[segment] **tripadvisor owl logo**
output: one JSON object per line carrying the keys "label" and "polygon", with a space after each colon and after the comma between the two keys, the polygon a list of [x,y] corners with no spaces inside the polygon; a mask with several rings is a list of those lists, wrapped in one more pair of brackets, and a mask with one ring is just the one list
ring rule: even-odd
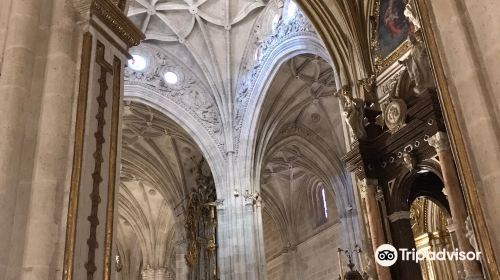
{"label": "tripadvisor owl logo", "polygon": [[382,266],[387,267],[391,266],[395,264],[398,258],[398,253],[395,247],[389,244],[384,244],[380,246],[376,249],[375,255],[375,259],[378,264]]}
{"label": "tripadvisor owl logo", "polygon": [[[466,260],[471,261],[480,261],[482,253],[472,251],[468,252],[460,251],[457,248],[453,251],[448,251],[444,249],[440,251],[419,251],[415,249],[399,248],[401,261],[412,261],[418,263],[426,260],[431,261],[442,261],[447,260],[462,261]],[[375,253],[375,259],[378,264],[382,266],[387,267],[394,265],[398,259],[398,250],[393,246],[389,244],[383,244],[378,247]]]}

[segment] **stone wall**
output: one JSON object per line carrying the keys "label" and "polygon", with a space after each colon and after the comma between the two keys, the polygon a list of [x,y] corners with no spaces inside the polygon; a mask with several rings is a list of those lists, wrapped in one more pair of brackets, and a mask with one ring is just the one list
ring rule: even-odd
{"label": "stone wall", "polygon": [[337,252],[337,248],[344,247],[342,236],[342,227],[340,223],[336,223],[320,229],[318,233],[308,238],[301,243],[297,245],[296,250],[288,250],[288,252],[283,251],[273,254],[268,254],[274,252],[279,251],[280,239],[275,233],[269,234],[268,225],[264,224],[264,232],[267,266],[267,279],[272,280],[289,280],[293,279],[302,280],[309,280],[336,279],[339,274]]}
{"label": "stone wall", "polygon": [[498,17],[498,1],[492,0],[475,1],[455,0],[445,0],[443,1],[426,1],[430,7],[431,19],[451,96],[471,164],[476,187],[496,254],[497,263],[500,258],[498,254],[500,250],[500,220],[499,209],[496,203],[500,197],[500,190],[497,185],[500,178],[500,115],[499,111],[500,103],[500,75],[498,75],[498,66],[500,62],[500,42],[497,30],[500,28],[500,17]]}
{"label": "stone wall", "polygon": [[[337,248],[346,248],[343,232],[342,225],[339,221],[335,205],[331,196],[327,194],[328,218],[326,222],[318,226],[314,224],[315,219],[311,215],[305,214],[300,216],[297,222],[295,230],[287,229],[287,232],[292,231],[296,233],[297,242],[287,242],[282,236],[276,223],[270,215],[264,211],[263,218],[264,241],[267,267],[267,280],[309,280],[336,279],[339,274]],[[305,209],[301,209],[302,213],[308,213]]]}

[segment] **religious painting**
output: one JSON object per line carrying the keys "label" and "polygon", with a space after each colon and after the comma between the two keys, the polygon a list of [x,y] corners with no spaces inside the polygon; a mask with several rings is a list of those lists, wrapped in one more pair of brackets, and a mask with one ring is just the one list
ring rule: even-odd
{"label": "religious painting", "polygon": [[407,41],[408,36],[413,30],[413,26],[405,15],[404,13],[407,0],[379,0],[376,5],[372,25],[372,42],[373,54],[375,58],[375,64],[379,71],[391,64],[409,48]]}

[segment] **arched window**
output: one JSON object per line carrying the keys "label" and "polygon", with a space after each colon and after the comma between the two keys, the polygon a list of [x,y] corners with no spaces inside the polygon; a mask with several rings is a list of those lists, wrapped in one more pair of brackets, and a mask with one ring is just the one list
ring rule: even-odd
{"label": "arched window", "polygon": [[325,191],[324,187],[321,187],[321,196],[322,200],[323,212],[325,219],[328,219],[328,209],[327,204]]}
{"label": "arched window", "polygon": [[312,200],[311,202],[313,217],[312,221],[314,227],[318,227],[324,224],[328,221],[328,201],[329,197],[327,191],[322,183],[317,183],[312,189],[311,196]]}

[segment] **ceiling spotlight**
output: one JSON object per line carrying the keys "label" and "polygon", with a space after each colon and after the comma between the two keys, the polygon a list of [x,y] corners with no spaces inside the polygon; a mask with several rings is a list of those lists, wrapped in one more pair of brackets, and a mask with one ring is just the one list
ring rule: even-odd
{"label": "ceiling spotlight", "polygon": [[167,83],[172,84],[176,84],[178,82],[178,78],[177,74],[176,74],[173,72],[167,72],[164,74],[164,78]]}
{"label": "ceiling spotlight", "polygon": [[132,55],[132,59],[128,60],[128,67],[136,71],[141,71],[145,69],[147,64],[145,58],[139,55]]}

